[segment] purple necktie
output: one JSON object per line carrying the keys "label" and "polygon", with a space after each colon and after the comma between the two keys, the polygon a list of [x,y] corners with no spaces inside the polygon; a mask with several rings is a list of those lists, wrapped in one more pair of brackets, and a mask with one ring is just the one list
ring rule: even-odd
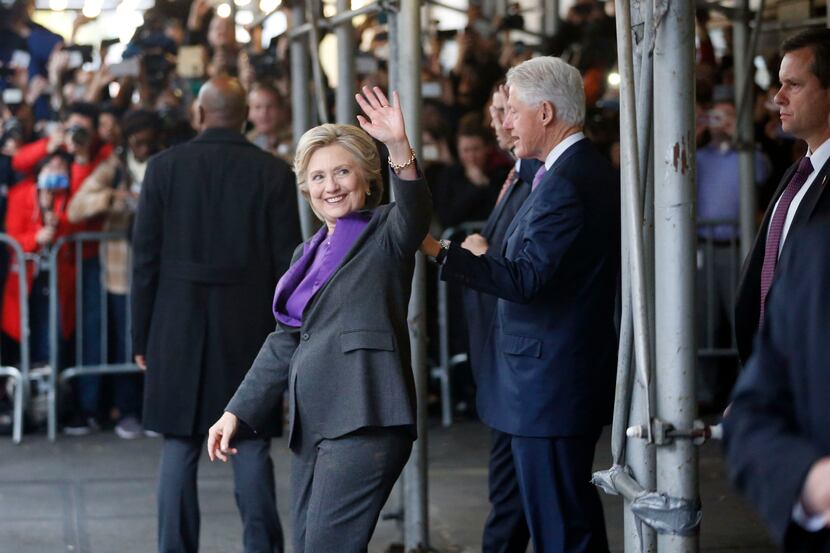
{"label": "purple necktie", "polygon": [[766,298],[773,280],[778,259],[778,255],[784,226],[791,203],[812,172],[813,168],[810,158],[805,156],[801,161],[797,169],[781,196],[770,223],[765,247],[765,251],[760,280],[760,305],[759,328],[763,324]]}
{"label": "purple necktie", "polygon": [[535,190],[544,177],[547,170],[544,163],[537,171],[533,179],[532,184],[532,191]]}

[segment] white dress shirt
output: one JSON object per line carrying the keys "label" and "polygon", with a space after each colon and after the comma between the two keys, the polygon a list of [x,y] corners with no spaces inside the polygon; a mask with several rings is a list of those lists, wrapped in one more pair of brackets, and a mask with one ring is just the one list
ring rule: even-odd
{"label": "white dress shirt", "polygon": [[[808,152],[806,156],[810,158],[813,170],[799,191],[793,199],[789,207],[782,232],[778,254],[780,256],[782,250],[790,227],[800,204],[810,188],[814,184],[819,173],[830,157],[830,139],[828,139],[817,148],[815,152]],[[780,196],[775,205],[772,215],[774,217],[780,201]],[[766,232],[769,233],[769,226]]]}
{"label": "white dress shirt", "polygon": [[547,172],[557,160],[565,151],[585,137],[584,133],[578,131],[577,133],[570,135],[564,139],[551,150],[547,156],[544,164]]}

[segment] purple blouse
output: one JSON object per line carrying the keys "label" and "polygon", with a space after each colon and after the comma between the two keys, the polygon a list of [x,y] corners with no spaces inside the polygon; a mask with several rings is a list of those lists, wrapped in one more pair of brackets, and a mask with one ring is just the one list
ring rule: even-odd
{"label": "purple blouse", "polygon": [[317,292],[326,284],[367,225],[371,216],[371,212],[355,212],[337,220],[334,231],[331,236],[327,237],[328,228],[324,225],[304,246],[302,255],[286,272],[277,284],[273,304],[273,311],[276,319],[283,324],[294,327],[301,327],[304,309]]}

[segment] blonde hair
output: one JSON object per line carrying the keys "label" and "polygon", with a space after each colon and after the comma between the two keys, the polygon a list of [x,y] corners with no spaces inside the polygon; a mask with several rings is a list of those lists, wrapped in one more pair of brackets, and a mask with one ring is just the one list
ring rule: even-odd
{"label": "blonde hair", "polygon": [[[314,153],[321,148],[333,145],[339,145],[350,153],[359,168],[359,175],[368,186],[365,202],[365,208],[371,209],[379,205],[383,191],[383,182],[380,170],[380,159],[377,148],[372,138],[364,131],[358,127],[352,125],[338,124],[323,124],[309,130],[303,134],[298,143],[294,160],[294,170],[296,177],[298,189],[305,199],[311,203],[307,179],[308,164]],[[317,217],[322,219],[318,213]]]}

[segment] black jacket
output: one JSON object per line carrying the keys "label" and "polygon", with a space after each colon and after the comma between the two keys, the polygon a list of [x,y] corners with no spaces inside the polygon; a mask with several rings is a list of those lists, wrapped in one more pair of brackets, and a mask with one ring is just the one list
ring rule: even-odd
{"label": "black jacket", "polygon": [[[250,367],[265,337],[275,328],[270,305],[276,283],[288,266],[293,248],[300,239],[295,180],[287,164],[252,145],[238,132],[220,129],[208,129],[189,142],[160,153],[150,161],[143,184],[134,233],[134,270],[132,286],[132,333],[135,354],[145,354],[148,367],[145,384],[144,424],[147,429],[174,435],[204,434],[222,413],[223,409]],[[279,412],[262,429],[269,433],[279,433]]]}
{"label": "black jacket", "polygon": [[[735,316],[735,329],[736,341],[740,362],[746,363],[752,351],[753,339],[757,330],[760,316],[760,278],[764,257],[767,233],[775,205],[789,182],[798,165],[796,162],[784,175],[768,207],[752,248],[743,265],[736,295]],[[789,232],[791,233],[799,228],[806,226],[808,222],[822,216],[830,215],[830,194],[825,193],[827,179],[830,172],[830,161],[822,168],[798,207]],[[781,259],[793,243],[788,236],[781,253]]]}
{"label": "black jacket", "polygon": [[730,477],[737,487],[758,509],[775,539],[788,552],[830,553],[830,530],[808,533],[792,521],[792,510],[801,493],[809,468],[819,459],[830,455],[830,321],[830,241],[830,221],[825,220],[793,231],[792,240],[797,240],[798,248],[788,248],[782,253],[776,278],[769,293],[764,325],[755,342],[754,350],[735,387],[731,408],[724,421],[726,452]]}

